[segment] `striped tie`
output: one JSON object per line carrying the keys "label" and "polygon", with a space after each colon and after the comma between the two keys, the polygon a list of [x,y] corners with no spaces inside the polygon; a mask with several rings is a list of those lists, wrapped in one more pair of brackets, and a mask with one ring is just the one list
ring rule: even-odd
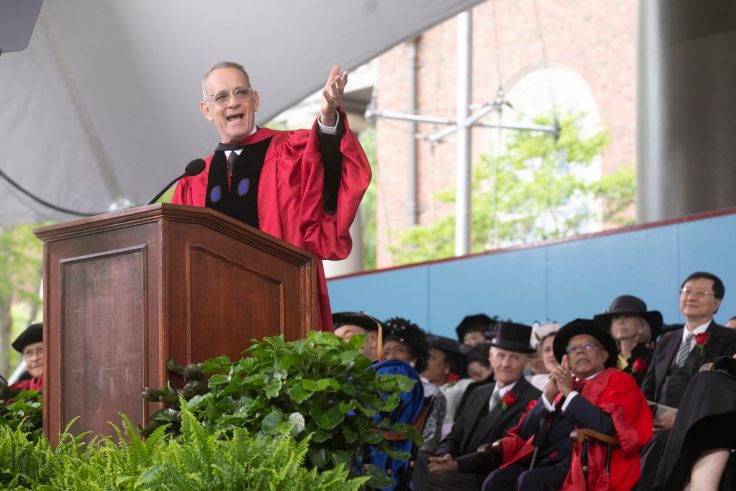
{"label": "striped tie", "polygon": [[682,342],[678,350],[675,360],[675,364],[680,367],[683,366],[690,352],[692,347],[692,343],[694,336],[692,333],[688,333],[685,338]]}
{"label": "striped tie", "polygon": [[496,405],[497,406],[501,399],[500,391],[499,390],[495,390],[492,395],[492,396],[489,401],[489,413],[493,411]]}
{"label": "striped tie", "polygon": [[231,173],[232,171],[233,173],[235,164],[239,156],[236,152],[237,151],[232,151],[231,150],[227,160]]}

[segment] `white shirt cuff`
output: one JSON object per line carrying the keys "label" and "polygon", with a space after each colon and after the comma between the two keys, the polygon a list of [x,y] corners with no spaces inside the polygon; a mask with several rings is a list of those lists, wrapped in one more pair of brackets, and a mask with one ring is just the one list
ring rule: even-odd
{"label": "white shirt cuff", "polygon": [[579,394],[577,391],[571,391],[565,399],[564,403],[563,403],[560,411],[565,412],[570,403],[573,399],[575,397]]}
{"label": "white shirt cuff", "polygon": [[330,127],[323,124],[320,119],[318,115],[317,121],[319,129],[323,134],[336,135],[337,133],[337,127],[339,123],[340,115],[338,111],[337,115],[335,125]]}
{"label": "white shirt cuff", "polygon": [[556,409],[553,404],[548,401],[544,394],[542,396],[542,400],[544,405],[548,412],[554,412],[557,410]]}

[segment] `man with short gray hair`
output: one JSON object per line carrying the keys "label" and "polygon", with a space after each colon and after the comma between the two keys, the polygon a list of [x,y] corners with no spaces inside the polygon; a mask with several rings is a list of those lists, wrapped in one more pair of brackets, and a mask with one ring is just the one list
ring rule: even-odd
{"label": "man with short gray hair", "polygon": [[511,428],[515,426],[530,402],[538,398],[541,392],[526,381],[523,371],[530,354],[534,351],[530,346],[531,326],[508,322],[500,322],[496,336],[492,342],[489,356],[496,382],[478,386],[471,391],[461,412],[456,418],[451,431],[440,443],[435,456],[429,456],[421,454],[417,462],[417,471],[424,472],[424,466],[429,470],[427,490],[478,490],[484,479],[493,468],[488,458],[478,449],[482,445],[491,443],[501,438]]}
{"label": "man with short gray hair", "polygon": [[[260,105],[260,95],[251,85],[251,80],[242,65],[232,62],[219,62],[207,72],[202,83],[203,99],[199,105],[201,114],[213,124],[220,137],[220,143],[212,154],[205,159],[206,167],[199,175],[183,177],[177,184],[171,203],[212,208],[273,236],[313,253],[320,259],[344,259],[349,255],[352,245],[349,229],[371,177],[370,166],[357,138],[350,130],[344,110],[340,106],[347,81],[347,73],[334,66],[323,89],[319,116],[310,130],[278,131],[255,126],[255,115]],[[319,296],[318,324],[327,331],[332,328],[330,307],[322,263],[317,261]]]}

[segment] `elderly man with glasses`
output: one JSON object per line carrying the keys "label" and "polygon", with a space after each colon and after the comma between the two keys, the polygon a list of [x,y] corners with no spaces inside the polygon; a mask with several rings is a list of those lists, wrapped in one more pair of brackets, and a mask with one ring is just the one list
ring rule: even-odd
{"label": "elderly man with glasses", "polygon": [[717,276],[706,272],[695,272],[686,278],[681,286],[679,300],[680,310],[686,321],[682,326],[663,335],[656,346],[651,363],[642,383],[642,390],[653,406],[655,436],[642,454],[642,477],[639,489],[651,489],[660,461],[660,456],[675,420],[683,395],[691,379],[697,374],[700,367],[720,356],[732,356],[736,351],[736,332],[717,324],[713,319],[725,295],[724,283]]}
{"label": "elderly man with glasses", "polygon": [[[542,395],[517,426],[502,441],[503,465],[485,480],[483,490],[552,490],[563,489],[630,490],[639,478],[639,451],[652,435],[651,414],[644,397],[631,375],[615,369],[617,354],[616,345],[608,330],[594,320],[576,319],[560,329],[553,342],[553,352],[560,363],[552,372]],[[580,443],[570,443],[570,432],[576,428],[591,429],[605,435],[618,437],[620,445],[612,450],[609,459],[604,448],[595,443],[587,443],[586,456]]]}
{"label": "elderly man with glasses", "polygon": [[[347,80],[347,71],[341,74],[338,66],[333,67],[323,90],[320,113],[311,130],[280,131],[256,127],[255,117],[260,101],[259,93],[251,87],[249,76],[242,65],[232,62],[221,62],[213,66],[206,74],[202,83],[203,100],[199,104],[203,116],[214,125],[220,136],[220,143],[213,153],[205,159],[206,167],[200,175],[183,177],[177,184],[171,203],[210,207],[314,254],[320,259],[345,259],[353,246],[349,230],[371,177],[370,165],[355,135],[350,131],[345,113],[340,106]],[[318,260],[319,301],[319,322],[323,329],[331,329],[332,323],[322,262]]]}
{"label": "elderly man with glasses", "polygon": [[12,343],[12,347],[21,354],[30,378],[19,381],[9,387],[13,390],[42,390],[43,386],[44,357],[43,344],[43,328],[42,323],[35,323],[28,326]]}

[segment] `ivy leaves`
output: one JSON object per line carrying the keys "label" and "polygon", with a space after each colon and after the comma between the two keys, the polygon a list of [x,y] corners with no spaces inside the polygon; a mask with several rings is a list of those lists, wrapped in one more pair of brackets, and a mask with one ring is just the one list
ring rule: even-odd
{"label": "ivy leaves", "polygon": [[39,391],[31,390],[10,390],[3,378],[0,382],[0,426],[6,426],[12,429],[18,429],[27,432],[31,438],[38,438],[42,433],[42,395]]}
{"label": "ivy leaves", "polygon": [[[202,382],[208,377],[206,390],[189,398],[184,396],[175,403],[153,415],[154,424],[145,431],[151,431],[157,424],[176,422],[177,417],[171,412],[185,407],[206,429],[231,432],[244,427],[252,434],[276,435],[285,429],[296,438],[304,438],[309,435],[307,458],[312,467],[323,470],[362,460],[366,445],[373,445],[380,451],[406,459],[407,455],[394,452],[383,438],[383,431],[401,432],[422,443],[416,430],[407,425],[392,425],[387,417],[400,403],[399,393],[411,391],[414,382],[402,376],[377,374],[369,367],[373,364],[358,351],[364,341],[359,335],[346,342],[330,333],[310,332],[305,339],[287,342],[281,337],[272,337],[257,341],[246,351],[247,357],[232,363],[227,357],[214,358],[200,365],[200,371],[195,367],[182,368],[172,362],[169,367],[184,377],[188,385],[196,380]],[[383,478],[374,478],[372,484],[383,482]],[[186,378],[185,372],[193,374],[194,378]],[[169,390],[161,388],[165,397]]]}

